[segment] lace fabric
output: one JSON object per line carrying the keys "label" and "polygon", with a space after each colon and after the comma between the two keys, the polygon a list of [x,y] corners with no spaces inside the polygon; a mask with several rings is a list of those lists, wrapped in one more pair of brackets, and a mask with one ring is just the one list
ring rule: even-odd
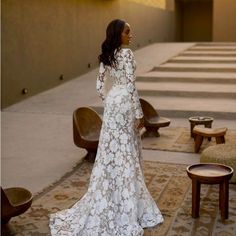
{"label": "lace fabric", "polygon": [[[139,132],[135,127],[135,120],[142,117],[143,115],[135,85],[135,63],[133,54],[130,49],[122,49],[116,52],[117,66],[115,67],[104,66],[101,62],[97,79],[97,88],[99,95],[104,102],[104,110],[103,121],[95,163],[91,174],[90,181],[87,193],[69,209],[63,210],[51,215],[49,224],[51,231],[51,235],[92,236],[141,236],[144,232],[142,228],[151,227],[163,222],[163,218],[156,204],[152,198],[145,184],[141,166],[142,159],[141,148],[141,141]],[[105,94],[105,88],[106,72],[114,79],[114,83],[108,94]]]}

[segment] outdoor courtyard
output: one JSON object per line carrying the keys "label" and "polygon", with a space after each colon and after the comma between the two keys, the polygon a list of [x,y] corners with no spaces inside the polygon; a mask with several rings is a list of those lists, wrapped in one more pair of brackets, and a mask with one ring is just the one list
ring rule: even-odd
{"label": "outdoor courtyard", "polygon": [[[230,184],[229,193],[229,219],[222,223],[218,206],[218,185],[203,185],[201,195],[200,217],[196,219],[191,218],[191,181],[186,172],[186,167],[192,164],[199,163],[202,150],[209,146],[216,145],[214,138],[210,143],[205,139],[199,153],[194,153],[194,142],[190,135],[190,125],[188,120],[189,116],[214,116],[213,127],[227,127],[226,142],[236,144],[236,121],[235,90],[236,83],[235,64],[229,61],[236,60],[236,44],[227,44],[163,43],[156,43],[135,51],[135,57],[138,65],[136,85],[139,91],[139,95],[151,103],[158,111],[161,116],[168,117],[171,121],[170,126],[160,129],[160,138],[143,138],[144,173],[147,186],[164,216],[165,220],[163,224],[153,229],[145,229],[145,235],[234,235],[236,228],[236,184]],[[20,216],[12,218],[4,232],[8,235],[49,235],[48,221],[49,214],[72,206],[87,190],[90,175],[93,164],[83,159],[86,151],[75,146],[73,142],[72,114],[75,109],[82,106],[89,106],[97,110],[102,116],[102,104],[95,89],[96,77],[98,68],[62,85],[41,93],[2,110],[2,187],[20,186],[29,189],[34,195],[34,200],[32,206],[27,212]],[[230,47],[233,55],[220,57],[224,62],[213,62],[221,56],[184,56],[187,54],[206,53],[209,47],[216,49],[210,53],[228,54],[220,49]],[[194,65],[200,67],[199,71],[191,71],[191,60],[195,61]],[[216,70],[205,71],[207,66]],[[168,69],[158,71],[162,66]],[[209,62],[202,63],[203,59]],[[221,72],[217,71],[222,68]]]}
{"label": "outdoor courtyard", "polygon": [[[127,155],[113,154],[132,162],[131,168],[115,166],[112,179],[120,171],[123,178],[126,169],[136,168],[135,179],[122,180],[124,184],[132,180],[136,189],[133,200],[139,211],[149,205],[137,200],[138,190],[138,174],[142,176],[139,164],[141,164],[147,188],[164,217],[164,222],[152,228],[144,228],[144,236],[236,236],[236,78],[236,0],[69,0],[53,0],[49,1],[29,0],[2,0],[1,5],[1,219],[1,236],[37,236],[50,235],[49,222],[50,214],[72,207],[87,191],[94,163],[87,156],[87,151],[78,144],[75,137],[83,130],[92,143],[98,142],[100,128],[87,117],[81,122],[75,121],[75,112],[78,108],[85,107],[96,115],[98,122],[103,120],[104,105],[96,89],[96,84],[99,67],[98,57],[101,53],[104,38],[109,48],[115,39],[108,40],[107,26],[110,21],[123,22],[121,33],[117,34],[120,38],[118,48],[129,47],[133,52],[137,64],[135,85],[138,91],[144,114],[144,126],[140,131],[142,146],[142,158],[141,163],[135,154],[133,159],[129,159]],[[120,148],[136,154],[139,145],[133,133],[125,148],[120,140]],[[107,78],[105,86],[106,93],[110,91],[112,84],[112,78]],[[130,217],[126,217],[125,227],[117,230],[130,230]],[[140,216],[135,217],[135,223],[141,232],[144,227],[139,220]],[[116,202],[116,197],[112,190],[119,188],[109,182],[109,189]],[[98,147],[88,147],[89,154],[94,154]],[[106,212],[104,210],[104,228],[108,227]],[[127,92],[128,88],[122,77],[120,83]],[[98,209],[97,204],[88,203],[83,205]],[[9,218],[19,207],[24,213],[18,211],[17,216]],[[121,139],[120,131],[127,133],[122,126],[117,135]],[[96,224],[102,219],[100,212]],[[65,226],[71,228],[71,221]],[[129,42],[124,44],[124,37]],[[111,159],[114,163],[120,160]],[[126,73],[124,65],[122,70]]]}

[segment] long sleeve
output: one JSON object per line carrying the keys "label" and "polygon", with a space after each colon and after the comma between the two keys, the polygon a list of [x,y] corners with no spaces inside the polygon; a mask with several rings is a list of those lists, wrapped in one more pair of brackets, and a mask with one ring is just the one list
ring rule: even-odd
{"label": "long sleeve", "polygon": [[97,77],[96,88],[98,92],[99,96],[102,100],[103,101],[104,101],[106,96],[105,87],[105,82],[106,78],[105,74],[106,70],[103,63],[100,63],[99,73],[98,73]]}
{"label": "long sleeve", "polygon": [[125,73],[127,80],[127,88],[131,96],[135,113],[135,118],[137,118],[138,119],[143,117],[143,113],[139,99],[138,93],[135,84],[135,78],[136,80],[135,73],[135,65],[134,56],[131,50],[129,49],[125,52],[124,59],[124,63]]}

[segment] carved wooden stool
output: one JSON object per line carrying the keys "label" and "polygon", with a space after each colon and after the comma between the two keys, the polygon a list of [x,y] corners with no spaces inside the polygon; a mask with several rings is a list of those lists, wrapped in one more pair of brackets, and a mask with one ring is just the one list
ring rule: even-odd
{"label": "carved wooden stool", "polygon": [[144,126],[146,130],[143,134],[142,137],[158,137],[160,136],[159,131],[158,133],[159,128],[166,127],[170,125],[170,119],[163,117],[161,117],[152,105],[144,99],[140,98],[140,102],[144,115]]}
{"label": "carved wooden stool", "polygon": [[210,137],[215,137],[216,139],[216,143],[218,144],[225,143],[225,139],[224,137],[226,133],[227,129],[228,128],[207,128],[196,126],[193,128],[193,132],[195,135],[194,139],[195,143],[195,152],[198,153],[200,149],[201,145],[203,141],[204,136],[205,137],[209,138]]}
{"label": "carved wooden stool", "polygon": [[80,107],[73,112],[73,137],[75,145],[81,148],[83,148],[87,150],[87,154],[85,157],[88,161],[93,162],[95,161],[99,139],[100,132],[102,125],[102,121],[96,111],[89,107]]}

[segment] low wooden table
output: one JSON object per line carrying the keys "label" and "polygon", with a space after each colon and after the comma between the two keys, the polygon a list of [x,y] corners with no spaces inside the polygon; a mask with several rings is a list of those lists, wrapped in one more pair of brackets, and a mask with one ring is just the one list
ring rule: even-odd
{"label": "low wooden table", "polygon": [[195,218],[199,217],[200,196],[201,184],[218,184],[220,185],[219,196],[219,208],[221,212],[221,217],[222,221],[229,218],[228,217],[228,212],[229,190],[229,181],[233,174],[233,169],[229,166],[224,165],[220,164],[206,163],[202,163],[200,164],[195,164],[187,167],[187,172],[188,176],[192,179],[192,217]]}
{"label": "low wooden table", "polygon": [[[205,117],[197,116],[195,117],[191,117],[189,118],[190,126],[190,133],[191,137],[194,137],[193,130],[193,129],[195,126],[196,125],[203,125],[208,128],[211,128],[212,127],[212,123],[214,119],[211,117]],[[210,141],[210,138],[209,139]]]}

